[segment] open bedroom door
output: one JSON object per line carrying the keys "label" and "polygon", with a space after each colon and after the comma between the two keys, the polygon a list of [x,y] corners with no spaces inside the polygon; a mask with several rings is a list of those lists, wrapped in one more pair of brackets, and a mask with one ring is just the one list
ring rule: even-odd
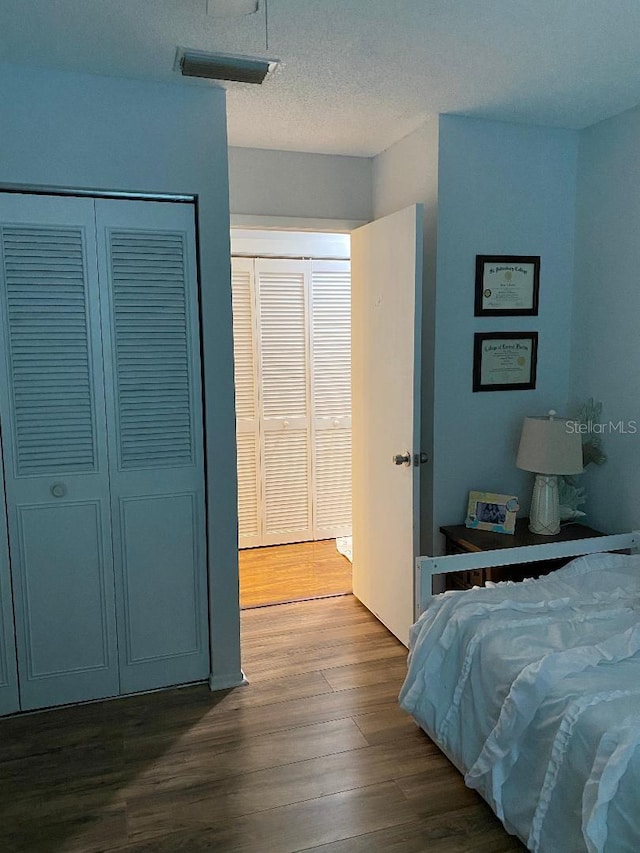
{"label": "open bedroom door", "polygon": [[422,205],[404,209],[351,232],[352,282],[352,397],[353,473],[353,592],[406,646],[414,612],[414,567],[419,545],[421,291],[422,287]]}

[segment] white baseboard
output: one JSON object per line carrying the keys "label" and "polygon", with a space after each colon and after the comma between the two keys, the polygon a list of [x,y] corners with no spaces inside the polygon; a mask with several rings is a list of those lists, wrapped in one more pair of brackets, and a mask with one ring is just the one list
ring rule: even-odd
{"label": "white baseboard", "polygon": [[247,685],[249,683],[242,670],[236,675],[229,674],[217,676],[211,674],[208,680],[210,691],[219,691]]}

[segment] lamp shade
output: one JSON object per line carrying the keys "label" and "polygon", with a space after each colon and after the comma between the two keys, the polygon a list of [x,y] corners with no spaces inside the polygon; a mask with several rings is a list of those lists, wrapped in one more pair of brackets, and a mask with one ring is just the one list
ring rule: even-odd
{"label": "lamp shade", "polygon": [[566,475],[577,474],[583,471],[582,441],[579,431],[570,428],[569,424],[575,424],[565,419],[551,417],[525,417],[516,463],[518,468],[535,473],[550,475]]}

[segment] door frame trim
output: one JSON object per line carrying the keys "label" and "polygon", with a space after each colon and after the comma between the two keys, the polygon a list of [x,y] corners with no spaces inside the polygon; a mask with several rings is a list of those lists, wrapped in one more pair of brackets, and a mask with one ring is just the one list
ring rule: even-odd
{"label": "door frame trim", "polygon": [[33,195],[64,196],[129,200],[183,203],[197,203],[197,195],[191,194],[175,194],[142,192],[130,191],[132,192],[101,189],[65,188],[35,185],[12,184],[0,183],[0,192]]}

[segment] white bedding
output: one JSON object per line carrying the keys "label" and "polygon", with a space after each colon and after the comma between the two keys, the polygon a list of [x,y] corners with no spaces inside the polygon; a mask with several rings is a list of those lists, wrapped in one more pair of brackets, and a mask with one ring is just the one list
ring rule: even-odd
{"label": "white bedding", "polygon": [[518,835],[532,852],[567,853],[574,851],[633,853],[640,851],[640,556],[600,554],[581,557],[549,576],[517,584],[507,583],[435,596],[411,631],[408,674],[399,701],[465,774],[465,782],[484,796],[510,832]]}

